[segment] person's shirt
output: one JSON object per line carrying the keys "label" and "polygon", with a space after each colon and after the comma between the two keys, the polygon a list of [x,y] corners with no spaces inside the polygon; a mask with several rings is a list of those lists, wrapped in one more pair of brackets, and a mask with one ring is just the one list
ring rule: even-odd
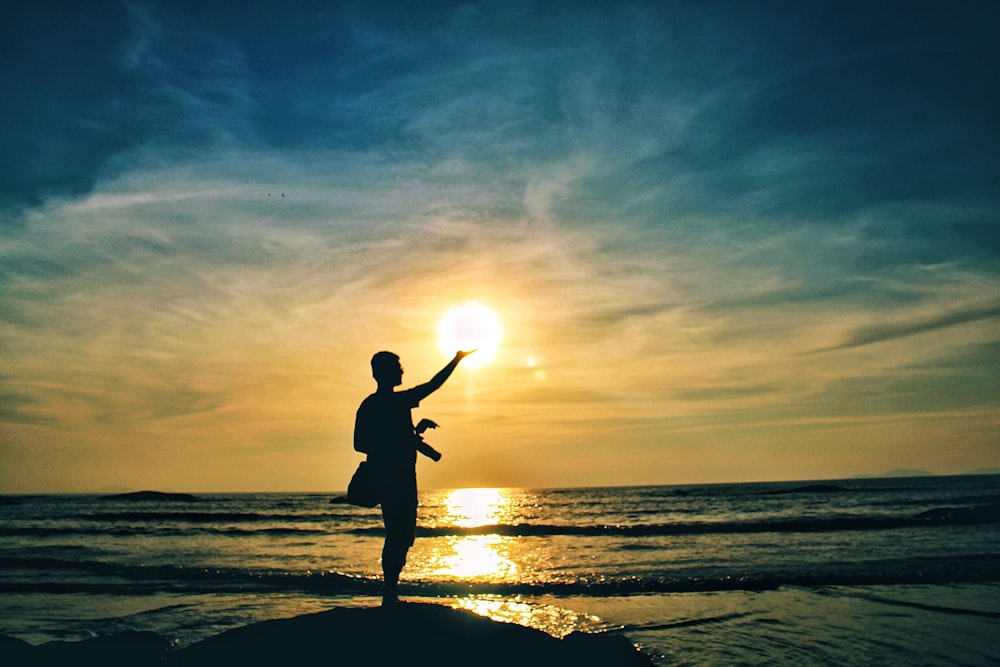
{"label": "person's shirt", "polygon": [[420,386],[412,389],[396,392],[373,393],[363,400],[357,411],[354,433],[354,449],[366,454],[372,463],[384,467],[413,471],[416,462],[415,437],[411,410],[417,407],[426,393]]}

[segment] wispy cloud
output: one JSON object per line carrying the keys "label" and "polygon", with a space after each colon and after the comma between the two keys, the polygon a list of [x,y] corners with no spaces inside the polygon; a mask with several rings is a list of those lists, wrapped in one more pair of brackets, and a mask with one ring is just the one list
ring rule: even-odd
{"label": "wispy cloud", "polygon": [[849,335],[846,340],[836,345],[816,350],[815,352],[828,352],[875,344],[956,326],[1000,317],[1000,303],[993,301],[982,304],[969,304],[964,307],[929,316],[925,315],[860,327]]}

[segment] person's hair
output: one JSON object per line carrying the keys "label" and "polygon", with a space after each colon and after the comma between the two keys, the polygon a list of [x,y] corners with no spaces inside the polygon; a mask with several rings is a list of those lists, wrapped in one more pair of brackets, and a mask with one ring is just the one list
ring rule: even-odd
{"label": "person's hair", "polygon": [[387,351],[379,351],[373,355],[371,360],[372,376],[378,381],[385,376],[387,372],[392,373],[398,372],[399,364],[399,356],[394,353]]}

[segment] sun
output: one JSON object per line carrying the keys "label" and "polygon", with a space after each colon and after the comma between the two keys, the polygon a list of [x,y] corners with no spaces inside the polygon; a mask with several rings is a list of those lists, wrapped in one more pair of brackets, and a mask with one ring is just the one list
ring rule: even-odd
{"label": "sun", "polygon": [[476,350],[476,354],[469,356],[462,365],[473,369],[487,364],[495,359],[503,334],[499,319],[493,310],[477,302],[466,302],[446,310],[438,325],[438,345],[442,352],[449,357],[459,350]]}

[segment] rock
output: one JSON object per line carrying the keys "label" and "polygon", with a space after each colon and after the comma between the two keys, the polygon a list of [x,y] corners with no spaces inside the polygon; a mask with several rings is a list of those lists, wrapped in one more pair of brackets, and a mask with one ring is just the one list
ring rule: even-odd
{"label": "rock", "polygon": [[494,667],[555,667],[565,665],[576,667],[648,666],[652,663],[623,637],[575,634],[562,641],[541,631],[513,624],[497,622],[466,611],[433,604],[406,603],[394,607],[340,608],[290,619],[268,621],[228,631],[171,654],[165,664],[170,667],[215,667],[220,664],[236,664],[242,667],[269,666],[310,661],[320,658],[331,663],[347,661],[373,667],[429,664],[438,667]]}
{"label": "rock", "polygon": [[391,607],[336,608],[323,612],[286,619],[266,621],[227,631],[182,649],[171,650],[167,640],[151,632],[128,632],[76,642],[51,642],[35,647],[17,639],[0,636],[0,663],[6,667],[90,666],[113,667],[216,667],[229,664],[239,667],[294,667],[319,661],[331,664],[360,664],[370,667],[401,667],[405,665],[431,665],[445,667],[652,667],[652,662],[622,635],[574,633],[561,640],[538,630],[510,623],[497,622],[466,611],[435,604],[403,604]]}
{"label": "rock", "polygon": [[145,667],[159,664],[170,649],[170,645],[167,640],[152,632],[125,632],[110,636],[99,637],[76,642],[54,641],[37,646],[9,637],[0,637],[0,662],[7,667],[65,667],[99,665],[103,667]]}
{"label": "rock", "polygon": [[0,635],[0,656],[4,665],[8,665],[12,667],[31,664],[30,659],[34,655],[35,647],[22,640],[16,638]]}

